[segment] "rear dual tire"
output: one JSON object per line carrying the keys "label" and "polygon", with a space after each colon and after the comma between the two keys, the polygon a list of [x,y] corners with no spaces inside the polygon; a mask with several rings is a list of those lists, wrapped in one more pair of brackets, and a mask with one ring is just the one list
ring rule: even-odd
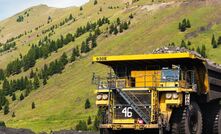
{"label": "rear dual tire", "polygon": [[221,107],[218,102],[215,104],[210,104],[204,107],[203,108],[203,119],[204,124],[203,133],[206,134],[221,134]]}

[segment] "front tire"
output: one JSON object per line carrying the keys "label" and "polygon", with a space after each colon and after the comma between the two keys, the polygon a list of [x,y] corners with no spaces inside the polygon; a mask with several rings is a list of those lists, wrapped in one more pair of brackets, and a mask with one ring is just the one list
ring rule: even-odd
{"label": "front tire", "polygon": [[202,132],[202,114],[200,108],[196,102],[192,102],[190,105],[190,106],[183,108],[179,108],[176,110],[174,112],[172,116],[171,129],[172,129],[171,132],[173,134],[201,134]]}

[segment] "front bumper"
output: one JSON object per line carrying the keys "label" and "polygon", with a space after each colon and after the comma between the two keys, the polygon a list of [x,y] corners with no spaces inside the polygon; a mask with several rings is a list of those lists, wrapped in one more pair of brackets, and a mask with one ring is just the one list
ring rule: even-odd
{"label": "front bumper", "polygon": [[102,124],[101,123],[100,128],[110,128],[114,130],[127,129],[141,130],[146,129],[158,129],[159,127],[159,125],[157,124]]}

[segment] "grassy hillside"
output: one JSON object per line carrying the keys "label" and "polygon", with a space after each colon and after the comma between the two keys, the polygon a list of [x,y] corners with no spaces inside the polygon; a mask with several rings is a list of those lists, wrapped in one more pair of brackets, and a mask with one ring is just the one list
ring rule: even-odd
{"label": "grassy hillside", "polygon": [[[71,14],[76,17],[76,21],[65,25],[55,30],[55,34],[50,38],[55,39],[68,33],[74,33],[78,26],[83,26],[89,21],[93,22],[104,16],[109,18],[111,22],[115,21],[118,16],[122,20],[129,20],[129,15],[133,14],[134,18],[130,20],[131,22],[129,29],[117,35],[112,35],[104,33],[98,37],[98,46],[75,62],[68,64],[62,74],[54,75],[45,86],[41,86],[38,90],[34,91],[22,101],[10,102],[10,113],[7,115],[3,115],[1,110],[0,118],[5,121],[8,126],[18,128],[30,128],[37,132],[64,129],[74,128],[77,122],[82,119],[86,120],[89,115],[93,117],[96,115],[95,96],[94,92],[95,86],[91,84],[92,72],[103,74],[108,71],[103,65],[91,64],[92,55],[108,55],[148,53],[158,47],[166,45],[172,42],[180,46],[181,40],[189,41],[193,42],[190,48],[196,48],[201,45],[205,44],[208,57],[216,62],[221,63],[220,47],[213,49],[211,45],[211,38],[213,34],[218,38],[221,34],[221,17],[219,14],[221,10],[221,3],[215,0],[210,2],[204,1],[185,2],[172,0],[165,3],[159,2],[152,3],[151,0],[140,0],[135,3],[126,5],[127,0],[115,1],[98,0],[98,4],[94,5],[92,0],[84,6],[81,12],[78,7],[74,7],[65,9],[57,9],[44,6],[31,7],[30,16],[24,21],[29,20],[30,25],[21,24],[16,22],[17,15],[10,18],[4,21],[0,22],[0,27],[8,27],[1,31],[0,34],[4,35],[0,40],[2,42],[23,32],[33,29],[37,26],[45,24],[37,30],[35,30],[15,41],[18,42],[17,50],[3,54],[0,58],[1,63],[0,67],[5,68],[8,63],[18,57],[20,53],[25,54],[30,48],[29,44],[35,43],[46,35],[40,35],[40,31],[60,22]],[[73,48],[81,43],[88,36],[88,32],[75,41],[70,43],[56,52],[51,54],[48,58],[38,60],[34,68],[42,68],[44,64],[59,58],[66,51],[69,57]],[[190,20],[192,27],[184,32],[179,32],[178,25],[185,17]],[[84,105],[86,98],[89,98],[92,104],[92,108],[85,110]],[[30,74],[30,70],[22,73],[9,78],[10,79],[19,78]],[[34,101],[37,109],[31,110],[31,103]],[[47,24],[48,16],[52,16],[53,20],[51,23]],[[101,27],[101,31],[106,31],[107,25]],[[16,115],[14,119],[11,116],[14,111]],[[17,91],[17,99],[21,93]],[[206,30],[199,30],[206,27]],[[39,37],[35,36],[39,33]],[[187,40],[186,35],[189,35]]]}

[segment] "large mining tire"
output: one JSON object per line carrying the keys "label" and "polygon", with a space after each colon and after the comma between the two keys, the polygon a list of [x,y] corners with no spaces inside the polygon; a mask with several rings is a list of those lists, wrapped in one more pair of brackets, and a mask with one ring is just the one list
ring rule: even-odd
{"label": "large mining tire", "polygon": [[178,108],[173,114],[171,125],[171,133],[174,134],[201,134],[202,132],[202,114],[200,108],[197,103],[193,102],[192,102],[190,106],[183,108]]}
{"label": "large mining tire", "polygon": [[217,103],[215,104],[210,104],[206,107],[205,108],[204,112],[203,113],[203,121],[204,125],[203,132],[205,134],[221,134],[221,106]]}
{"label": "large mining tire", "polygon": [[100,130],[100,134],[113,134],[113,131],[111,129],[103,128],[101,129]]}

